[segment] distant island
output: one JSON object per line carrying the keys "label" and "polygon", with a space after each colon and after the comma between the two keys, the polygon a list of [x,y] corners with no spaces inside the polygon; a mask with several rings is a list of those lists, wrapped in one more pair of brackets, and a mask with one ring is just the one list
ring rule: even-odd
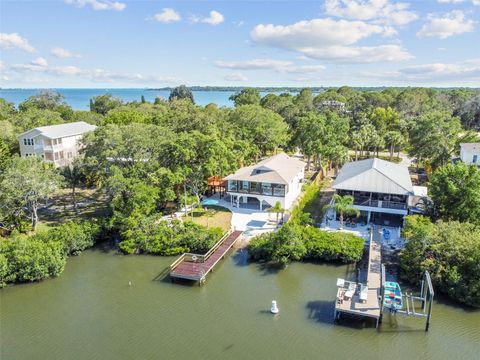
{"label": "distant island", "polygon": [[[297,93],[306,88],[310,89],[314,93],[319,93],[331,89],[337,89],[344,86],[334,87],[330,86],[312,87],[266,87],[244,86],[188,86],[189,89],[193,91],[212,91],[239,92],[247,88],[254,88],[261,92],[286,93]],[[382,86],[377,87],[349,87],[352,89],[358,91],[382,91],[389,88],[400,89],[407,89],[413,87],[402,87]],[[432,89],[439,90],[464,89],[479,90],[480,88],[468,87],[431,87]],[[176,87],[162,87],[160,88],[146,88],[145,91],[171,91]]]}

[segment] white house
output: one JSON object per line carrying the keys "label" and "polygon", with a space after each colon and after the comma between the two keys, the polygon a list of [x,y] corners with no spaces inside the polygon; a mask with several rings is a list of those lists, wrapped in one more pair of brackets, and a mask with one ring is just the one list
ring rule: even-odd
{"label": "white house", "polygon": [[343,166],[334,182],[333,187],[338,195],[352,195],[354,199],[354,207],[360,210],[361,216],[367,224],[372,222],[383,225],[401,226],[403,223],[403,217],[408,214],[410,209],[414,208],[419,198],[426,196],[426,187],[412,187],[410,175],[407,167],[390,162],[375,158],[348,163]]}
{"label": "white house", "polygon": [[254,207],[262,209],[274,206],[277,201],[286,209],[291,207],[301,191],[304,174],[305,163],[284,153],[281,153],[264,160],[252,166],[244,167],[240,169],[235,173],[224,178],[228,182],[227,187],[227,193],[230,197],[232,206],[243,207]]}
{"label": "white house", "polygon": [[469,165],[476,165],[480,167],[480,143],[464,143],[460,144],[461,148],[460,153],[460,157],[461,161]]}
{"label": "white house", "polygon": [[56,167],[69,165],[77,155],[81,145],[79,141],[85,133],[93,130],[97,127],[84,122],[65,123],[64,124],[38,127],[25,132],[18,136],[20,147],[20,153],[22,157],[34,156],[38,156],[48,162],[52,162]]}

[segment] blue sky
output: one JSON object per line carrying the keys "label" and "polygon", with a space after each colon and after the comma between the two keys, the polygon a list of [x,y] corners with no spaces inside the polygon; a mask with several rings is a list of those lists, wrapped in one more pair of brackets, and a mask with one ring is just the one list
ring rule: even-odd
{"label": "blue sky", "polygon": [[0,87],[160,87],[182,84],[195,85],[268,86],[373,86],[384,85],[407,86],[480,86],[480,0],[425,0],[419,1],[367,0],[283,1],[175,1],[79,0],[34,1],[0,0]]}

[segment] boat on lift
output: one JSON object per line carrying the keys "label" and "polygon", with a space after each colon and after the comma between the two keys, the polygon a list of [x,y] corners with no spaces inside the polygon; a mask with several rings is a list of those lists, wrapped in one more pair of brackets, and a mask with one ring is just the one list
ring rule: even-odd
{"label": "boat on lift", "polygon": [[401,310],[403,307],[403,301],[402,294],[400,286],[397,282],[386,281],[384,288],[384,299],[383,306],[393,311]]}

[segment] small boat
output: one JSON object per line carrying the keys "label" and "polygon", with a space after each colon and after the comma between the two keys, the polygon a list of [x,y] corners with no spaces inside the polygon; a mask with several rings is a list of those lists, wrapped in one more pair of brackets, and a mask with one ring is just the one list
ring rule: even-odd
{"label": "small boat", "polygon": [[384,301],[383,306],[393,311],[401,310],[403,307],[402,293],[399,284],[395,282],[386,281],[384,289]]}

